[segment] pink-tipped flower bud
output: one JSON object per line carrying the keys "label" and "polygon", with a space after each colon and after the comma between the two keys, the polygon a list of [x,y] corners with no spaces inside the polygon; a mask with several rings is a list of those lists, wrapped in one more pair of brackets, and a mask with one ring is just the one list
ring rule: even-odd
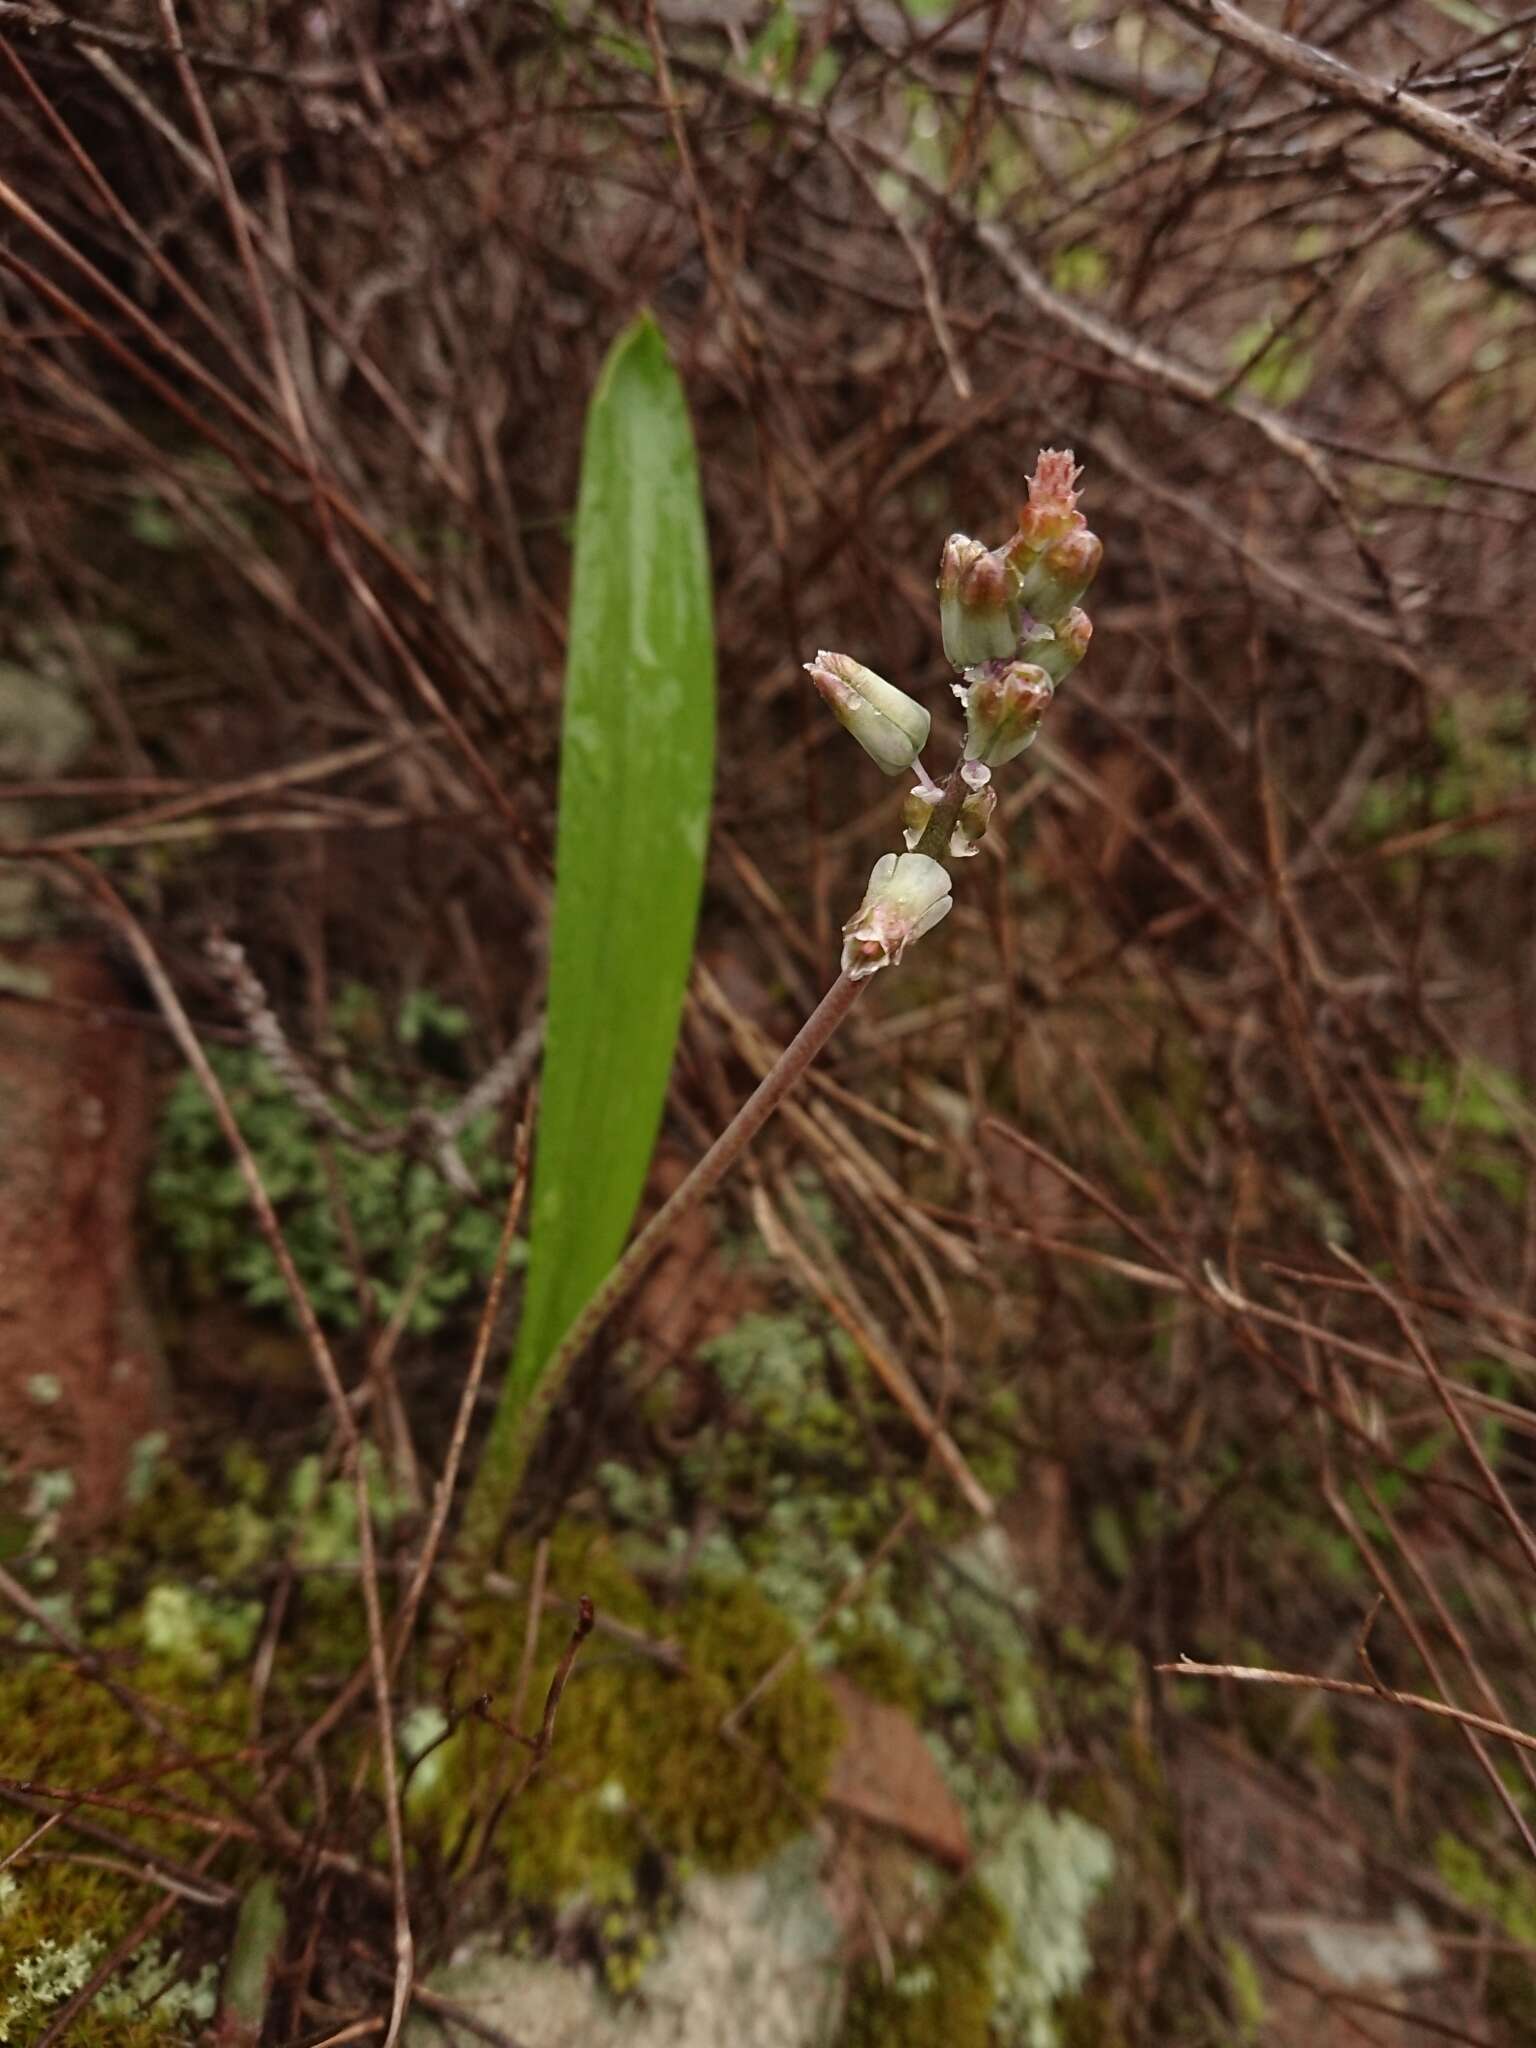
{"label": "pink-tipped flower bud", "polygon": [[896,775],[911,767],[926,742],[931,724],[930,714],[913,699],[849,656],[823,651],[804,668],[838,720],[886,774]]}
{"label": "pink-tipped flower bud", "polygon": [[1044,668],[1022,660],[990,663],[971,671],[966,698],[966,760],[996,767],[1012,760],[1033,742],[1054,694],[1050,680]]}
{"label": "pink-tipped flower bud", "polygon": [[938,581],[942,637],[946,657],[960,671],[989,660],[1006,658],[1014,652],[1018,637],[1017,576],[1011,571],[1001,551],[988,551],[982,544],[962,534],[950,535],[941,557]]}
{"label": "pink-tipped flower bud", "polygon": [[951,909],[950,877],[941,864],[925,855],[906,852],[883,855],[873,868],[863,904],[843,928],[842,968],[854,980],[868,977],[888,965],[899,964],[908,945],[934,927]]}
{"label": "pink-tipped flower bud", "polygon": [[1020,654],[1045,670],[1054,687],[1060,684],[1082,660],[1088,649],[1093,630],[1088,614],[1074,606],[1053,628],[1039,627],[1021,643]]}
{"label": "pink-tipped flower bud", "polygon": [[1098,537],[1083,527],[1059,540],[1023,572],[1018,594],[1021,603],[1036,619],[1052,626],[1073,607],[1092,581],[1102,561],[1103,547]]}
{"label": "pink-tipped flower bud", "polygon": [[989,782],[971,791],[962,802],[948,848],[951,859],[975,857],[997,805],[997,791]]}
{"label": "pink-tipped flower bud", "polygon": [[1077,510],[1078,496],[1076,485],[1082,474],[1071,450],[1041,450],[1027,487],[1028,499],[1019,516],[1019,538],[1030,552],[1037,553],[1084,525],[1083,515]]}

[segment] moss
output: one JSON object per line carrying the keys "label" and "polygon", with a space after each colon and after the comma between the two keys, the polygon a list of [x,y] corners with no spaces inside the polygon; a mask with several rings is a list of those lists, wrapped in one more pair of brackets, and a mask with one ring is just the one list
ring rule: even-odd
{"label": "moss", "polygon": [[[681,1674],[598,1633],[587,1642],[564,1694],[550,1759],[542,1772],[494,1822],[492,1840],[515,1898],[548,1905],[578,1895],[605,1906],[625,1905],[636,1896],[638,1870],[648,1851],[724,1873],[754,1868],[801,1830],[820,1797],[841,1732],[840,1717],[823,1684],[801,1663],[793,1664],[745,1717],[737,1738],[721,1733],[726,1716],[795,1641],[787,1622],[746,1582],[692,1591],[674,1610],[661,1611],[594,1532],[566,1529],[551,1548],[550,1583],[566,1594],[587,1593],[605,1616],[679,1648],[687,1670]],[[524,1753],[498,1729],[471,1718],[443,1746],[441,1766],[410,1802],[446,1857],[460,1856],[520,1774]],[[501,1712],[520,1657],[523,1615],[514,1604],[473,1610],[459,1659],[466,1689],[493,1689]],[[526,1712],[534,1720],[570,1630],[558,1613],[544,1618]]]}
{"label": "moss", "polygon": [[867,1626],[859,1629],[838,1648],[837,1670],[868,1695],[916,1716],[921,1712],[924,1696],[924,1677],[912,1656],[895,1637],[881,1630]]}
{"label": "moss", "polygon": [[[23,1625],[0,1669],[0,1776],[70,1792],[101,1792],[129,1806],[81,1807],[80,1818],[186,1864],[207,1844],[205,1833],[155,1817],[181,1803],[217,1815],[224,1805],[221,1788],[246,1799],[254,1786],[251,1768],[229,1760],[216,1766],[216,1783],[176,1752],[231,1758],[248,1740],[250,1654],[266,1608],[259,1569],[303,1539],[332,1561],[356,1550],[356,1514],[349,1483],[311,1472],[307,1489],[279,1485],[255,1454],[236,1444],[212,1492],[164,1459],[157,1460],[110,1547],[81,1562],[44,1551],[19,1566],[38,1584],[45,1564],[60,1592],[49,1602],[73,1628],[82,1625],[118,1683],[138,1695],[175,1740],[168,1744],[69,1659],[55,1655],[41,1632]],[[115,1853],[65,1822],[0,1877],[0,2045],[31,2040],[157,1894],[124,1869],[104,1869],[78,1859]],[[316,1679],[330,1686],[363,1656],[367,1627],[355,1580],[316,1573],[303,1578],[288,1603],[282,1651],[265,1700],[269,1733],[313,1718]],[[69,2033],[87,2048],[132,2048],[190,2038],[206,1985],[191,1999],[173,1930],[112,1979]],[[24,1842],[38,1815],[0,1803],[0,1859]],[[367,1737],[351,1722],[331,1736],[327,1762],[346,1776]],[[302,1774],[284,1794],[289,1819],[305,1825],[311,1793]],[[381,1525],[393,1505],[374,1487]],[[207,1920],[197,1915],[188,1932],[205,1940]]]}
{"label": "moss", "polygon": [[[0,2042],[33,2040],[52,2011],[85,1981],[112,1943],[142,1913],[151,1894],[119,1872],[67,1859],[74,1852],[99,1853],[98,1845],[73,1835],[67,1822],[49,1835],[44,1856],[24,1857],[0,1880]],[[0,1776],[75,1790],[107,1790],[162,1807],[191,1792],[204,1805],[207,1789],[183,1772],[166,1772],[163,1746],[128,1711],[64,1660],[39,1653],[0,1673]],[[190,2038],[192,2021],[212,2009],[208,1986],[183,1984],[172,1944],[146,1950],[73,2025],[69,2037],[83,2048],[134,2048]],[[193,1703],[179,1693],[162,1659],[145,1659],[121,1669],[122,1680],[147,1694],[157,1713],[191,1751],[222,1752],[240,1745],[243,1727],[241,1683],[211,1692],[202,1680],[192,1685]],[[117,1833],[186,1862],[206,1839],[198,1833],[138,1814],[115,1810],[98,1816]],[[37,1823],[31,1812],[0,1807],[0,1858],[18,1846]]]}
{"label": "moss", "polygon": [[987,2048],[994,2000],[993,1956],[1007,1929],[1003,1915],[984,1887],[972,1880],[954,1893],[937,1923],[921,1945],[899,1963],[891,1983],[884,1983],[873,1965],[864,1965],[851,1988],[837,2048],[931,2048],[942,2041],[946,2048]]}
{"label": "moss", "polygon": [[[71,1661],[45,1654],[17,1658],[12,1668],[0,1672],[0,1777],[88,1789],[131,1786],[137,1773],[154,1771],[157,1789],[168,1802],[186,1782],[181,1770],[168,1774],[159,1739],[103,1688],[87,1679]],[[118,1665],[117,1681],[140,1692],[150,1710],[173,1730],[176,1739],[188,1752],[210,1754],[240,1747],[244,1740],[244,1690],[239,1680],[213,1691],[201,1682],[177,1684],[175,1670],[156,1658]],[[121,1814],[111,1823],[123,1833],[155,1833],[161,1824]],[[177,1831],[182,1851],[202,1838],[184,1829]],[[7,1814],[0,1825],[13,1825]]]}
{"label": "moss", "polygon": [[[85,1574],[86,1615],[100,1625],[140,1598],[148,1631],[186,1664],[212,1661],[225,1670],[244,1663],[260,1616],[261,1568],[291,1553],[302,1572],[288,1609],[283,1651],[273,1680],[277,1695],[292,1694],[314,1681],[342,1676],[367,1653],[366,1617],[356,1582],[347,1572],[328,1577],[326,1568],[356,1563],[359,1553],[356,1505],[351,1479],[325,1476],[318,1457],[303,1457],[281,1483],[249,1446],[237,1440],[225,1452],[219,1488],[213,1492],[168,1460],[156,1464],[110,1555],[91,1562]],[[368,1446],[366,1470],[376,1526],[386,1534],[399,1510],[376,1453]],[[392,1611],[396,1588],[387,1576],[380,1592],[386,1616]],[[143,1630],[118,1628],[114,1640],[138,1640]]]}
{"label": "moss", "polygon": [[[0,1776],[72,1792],[100,1793],[125,1805],[81,1805],[80,1821],[98,1823],[131,1847],[119,1870],[80,1860],[115,1853],[66,1821],[0,1878],[0,2043],[31,2041],[157,1894],[130,1874],[132,1844],[188,1864],[207,1845],[205,1832],[159,1817],[180,1805],[218,1814],[224,1787],[237,1799],[251,1795],[252,1772],[231,1759],[248,1741],[248,1664],[264,1607],[249,1576],[284,1537],[281,1523],[259,1512],[270,1481],[254,1458],[233,1453],[226,1471],[234,1496],[227,1506],[163,1458],[155,1461],[110,1548],[68,1569],[92,1647],[170,1735],[168,1741],[34,1632],[23,1629],[21,1650],[0,1669]],[[213,1968],[188,1974],[173,1923],[115,1974],[69,2031],[86,2048],[138,2048],[190,2039],[211,2010]],[[24,1842],[38,1816],[31,1812],[0,1805],[0,1859]],[[299,1677],[285,1666],[268,1697],[269,1713],[293,1705]],[[300,1647],[335,1660],[334,1632],[311,1628]],[[206,1777],[186,1755],[224,1758]],[[206,1941],[207,1924],[199,1915],[187,1924],[192,1937]]]}
{"label": "moss", "polygon": [[[8,1875],[0,1878],[0,1932],[11,1936],[0,1998],[0,2043],[21,2043],[36,2040],[63,2003],[84,1985],[108,1951],[111,1940],[104,1926],[66,1941],[35,1932],[58,1907],[38,1890]],[[166,2048],[166,2044],[191,2041],[198,2024],[212,2016],[214,1997],[211,1967],[195,1983],[186,1981],[174,1956],[152,1941],[106,1983],[70,2028],[69,2038],[92,2048]],[[83,1901],[74,1901],[77,1912],[84,1912]]]}
{"label": "moss", "polygon": [[200,1544],[215,1507],[203,1489],[175,1464],[160,1462],[147,1479],[141,1497],[123,1521],[117,1548],[123,1559],[150,1564],[172,1560],[183,1561],[199,1557]]}
{"label": "moss", "polygon": [[1060,2048],[1128,2048],[1128,2038],[1121,2022],[1104,1998],[1092,1992],[1067,1998],[1058,2008],[1055,2021]]}

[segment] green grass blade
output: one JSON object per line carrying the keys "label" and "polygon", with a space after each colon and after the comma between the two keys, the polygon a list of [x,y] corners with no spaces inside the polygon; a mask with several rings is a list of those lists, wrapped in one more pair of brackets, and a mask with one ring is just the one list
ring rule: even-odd
{"label": "green grass blade", "polygon": [[609,354],[589,408],[578,505],[563,726],[549,999],[533,1190],[528,1286],[515,1359],[486,1457],[486,1485],[557,1343],[618,1256],[632,1224],[660,1123],[693,946],[707,840],[714,758],[714,655],[707,547],[696,457],[684,395],[656,325],[644,315],[621,336]]}

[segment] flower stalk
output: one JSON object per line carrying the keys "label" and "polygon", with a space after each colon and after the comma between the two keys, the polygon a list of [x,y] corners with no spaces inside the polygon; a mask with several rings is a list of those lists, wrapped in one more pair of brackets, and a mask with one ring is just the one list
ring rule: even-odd
{"label": "flower stalk", "polygon": [[792,1041],[722,1133],[628,1247],[561,1340],[509,1434],[497,1444],[493,1471],[484,1460],[471,1499],[465,1534],[472,1551],[482,1560],[494,1561],[504,1537],[509,1503],[514,1501],[541,1430],[575,1364],[612,1314],[622,1305],[664,1249],[677,1227],[725,1178],[844,1021],[868,982],[842,972]]}

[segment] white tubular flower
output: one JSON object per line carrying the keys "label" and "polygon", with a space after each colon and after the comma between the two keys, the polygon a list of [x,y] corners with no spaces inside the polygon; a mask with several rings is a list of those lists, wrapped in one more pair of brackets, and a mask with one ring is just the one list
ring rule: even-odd
{"label": "white tubular flower", "polygon": [[854,980],[867,977],[888,965],[899,964],[908,945],[934,927],[948,913],[952,903],[950,877],[940,863],[922,854],[885,854],[873,867],[865,899],[856,915],[844,926],[843,969]]}
{"label": "white tubular flower", "polygon": [[928,739],[931,715],[916,701],[847,655],[822,651],[804,667],[836,718],[886,774],[896,775],[911,767]]}

